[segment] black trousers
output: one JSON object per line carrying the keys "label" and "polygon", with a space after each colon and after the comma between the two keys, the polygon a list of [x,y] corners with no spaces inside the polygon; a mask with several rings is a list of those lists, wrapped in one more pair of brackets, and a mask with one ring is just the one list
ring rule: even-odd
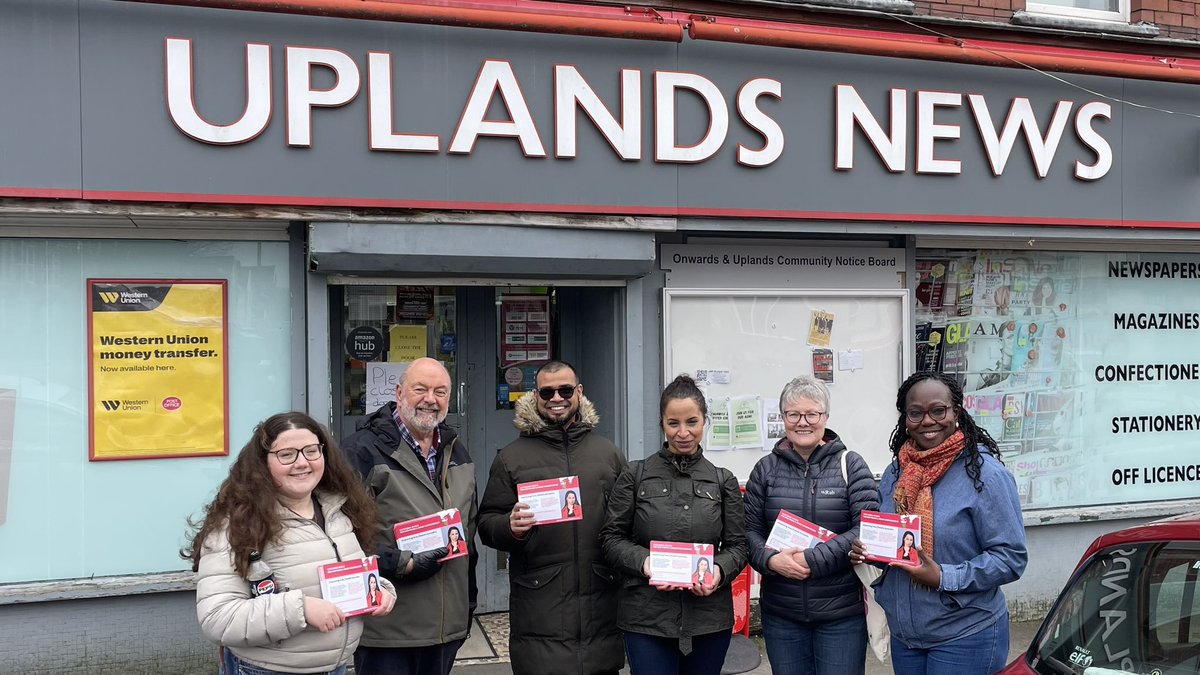
{"label": "black trousers", "polygon": [[446,643],[424,647],[402,648],[388,648],[359,646],[354,655],[354,659],[356,675],[448,675],[454,663],[455,658],[465,639],[460,639]]}

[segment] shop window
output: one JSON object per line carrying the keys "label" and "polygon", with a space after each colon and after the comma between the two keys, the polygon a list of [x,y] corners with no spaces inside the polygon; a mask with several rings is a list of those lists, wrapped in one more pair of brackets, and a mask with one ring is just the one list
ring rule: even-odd
{"label": "shop window", "polygon": [[[258,421],[293,407],[292,303],[287,242],[0,239],[0,313],[6,330],[0,331],[0,583],[181,571],[190,566],[177,555],[191,517],[211,498]],[[88,302],[86,284],[88,278],[155,280],[204,279],[226,281],[226,289],[228,418],[214,410],[210,423],[227,424],[230,456],[187,457],[111,462],[89,462],[89,417],[118,414],[98,399],[89,410],[88,369],[100,365],[88,362]],[[194,410],[209,402],[182,397],[183,410]],[[162,396],[175,396],[175,388],[168,388]]]}
{"label": "shop window", "polygon": [[1127,23],[1130,15],[1130,5],[1129,0],[1043,0],[1035,1],[1031,0],[1026,3],[1026,10],[1031,14],[1090,20]]}
{"label": "shop window", "polygon": [[[456,324],[456,287],[392,285],[344,286],[342,346],[343,389],[341,398],[342,414],[348,416],[366,415],[395,400],[395,388],[407,363],[422,357],[431,357],[440,361],[449,371],[452,383],[459,381],[457,371],[458,335]],[[457,395],[451,395],[450,413],[457,413],[460,402]]]}
{"label": "shop window", "polygon": [[994,438],[1016,480],[1023,508],[1046,508],[1191,498],[1200,474],[1193,457],[1200,456],[1200,412],[1193,403],[1200,376],[1194,345],[1200,328],[1200,308],[1193,299],[1200,274],[1198,257],[1184,254],[1030,252],[930,250],[917,252],[915,293],[916,369],[951,373],[964,388],[964,409]]}

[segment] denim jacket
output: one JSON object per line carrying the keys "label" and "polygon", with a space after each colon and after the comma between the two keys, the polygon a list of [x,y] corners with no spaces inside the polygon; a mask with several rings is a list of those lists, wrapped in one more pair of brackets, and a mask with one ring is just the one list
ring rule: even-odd
{"label": "denim jacket", "polygon": [[[913,648],[922,649],[935,647],[986,628],[998,620],[1007,620],[1007,605],[1000,587],[1019,578],[1027,565],[1026,538],[1014,479],[997,459],[982,448],[983,464],[981,468],[982,490],[977,492],[973,481],[966,473],[966,453],[960,455],[947,472],[932,488],[935,548],[933,558],[941,568],[941,587],[936,590],[912,582],[910,576],[901,569],[889,568],[876,587],[876,599],[885,610],[892,636]],[[880,486],[882,512],[895,513],[894,492],[900,469],[898,462],[893,461],[884,472]]]}

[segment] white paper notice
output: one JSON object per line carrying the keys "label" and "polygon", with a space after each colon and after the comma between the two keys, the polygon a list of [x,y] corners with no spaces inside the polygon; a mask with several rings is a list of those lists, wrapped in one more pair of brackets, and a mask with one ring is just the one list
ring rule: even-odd
{"label": "white paper notice", "polygon": [[368,362],[366,368],[365,413],[369,415],[380,408],[396,399],[396,388],[410,362]]}
{"label": "white paper notice", "polygon": [[863,350],[848,350],[837,352],[838,358],[838,366],[839,370],[856,370],[864,368],[864,354]]}

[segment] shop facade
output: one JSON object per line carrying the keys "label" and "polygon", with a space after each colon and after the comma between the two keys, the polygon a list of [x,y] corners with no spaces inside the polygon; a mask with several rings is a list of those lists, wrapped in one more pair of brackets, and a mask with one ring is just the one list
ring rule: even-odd
{"label": "shop facade", "polygon": [[[256,422],[282,409],[305,409],[343,436],[388,397],[405,360],[430,355],[448,365],[455,387],[449,421],[463,433],[483,480],[496,451],[512,438],[511,405],[545,358],[571,360],[602,416],[602,432],[639,459],[659,444],[656,402],[664,377],[703,370],[713,397],[754,400],[762,444],[738,441],[712,455],[744,476],[771,434],[770,402],[789,377],[806,372],[831,377],[840,420],[880,473],[889,458],[877,439],[895,424],[894,387],[915,368],[956,373],[1020,484],[1031,546],[1031,571],[1007,593],[1018,617],[1043,612],[1068,573],[1056,554],[1118,524],[1194,509],[1200,411],[1188,409],[1199,376],[1190,345],[1200,325],[1190,291],[1200,272],[1195,124],[1154,110],[1189,110],[1190,85],[1093,74],[1079,77],[1084,90],[1031,70],[648,36],[665,24],[592,7],[595,20],[629,21],[634,39],[115,2],[57,0],[7,5],[0,57],[32,65],[0,75],[9,102],[0,112],[0,313],[8,330],[0,336],[0,621],[14,629],[0,657],[23,665],[53,642],[60,672],[96,672],[145,658],[203,671],[212,657],[195,628],[190,576],[178,554],[189,518],[207,501]],[[489,550],[480,562],[481,611],[507,608],[505,560]],[[201,284],[208,295],[173,314],[164,294]]]}

